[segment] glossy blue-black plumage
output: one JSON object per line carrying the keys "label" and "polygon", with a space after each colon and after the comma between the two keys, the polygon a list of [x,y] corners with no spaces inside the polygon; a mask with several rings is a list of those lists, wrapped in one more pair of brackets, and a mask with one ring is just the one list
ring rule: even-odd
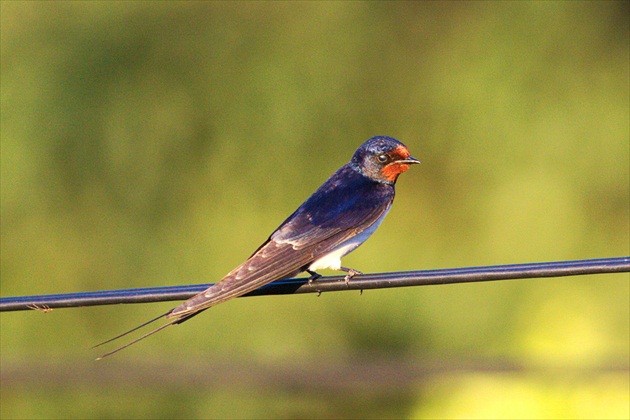
{"label": "glossy blue-black plumage", "polygon": [[220,303],[258,288],[272,281],[295,275],[307,269],[312,263],[363,231],[379,220],[388,209],[394,197],[394,187],[390,184],[382,183],[369,178],[353,168],[351,164],[347,164],[334,174],[290,216],[268,238],[247,260],[205,291],[188,300],[171,312],[168,317],[181,317]]}
{"label": "glossy blue-black plumage", "polygon": [[387,184],[381,183],[367,177],[353,168],[351,164],[346,164],[334,174],[293,213],[270,237],[276,240],[291,241],[297,246],[312,243],[318,243],[331,237],[340,231],[351,230],[360,232],[377,220],[382,213],[391,203],[394,197],[394,186]]}
{"label": "glossy blue-black plumage", "polygon": [[350,229],[360,232],[373,223],[378,217],[374,218],[375,213],[380,216],[392,203],[395,193],[394,182],[385,182],[371,174],[379,172],[374,169],[376,165],[371,157],[390,152],[399,147],[407,148],[396,139],[384,136],[377,136],[366,141],[354,154],[350,162],[339,169],[321,186],[290,216],[284,221],[270,237],[283,240],[292,240],[301,243],[317,242],[330,236],[332,232],[322,233],[327,230],[338,231]]}
{"label": "glossy blue-black plumage", "polygon": [[[182,322],[212,306],[249,292],[273,281],[295,275],[306,270],[315,262],[319,263],[322,257],[326,262],[331,255],[335,261],[361,244],[376,228],[391,206],[395,194],[394,185],[399,174],[407,170],[408,165],[419,162],[410,156],[406,146],[391,137],[378,136],[368,140],[355,152],[351,160],[336,172],[270,235],[268,239],[244,262],[229,273],[221,280],[167,313],[165,317],[174,319],[128,344],[102,356],[110,355],[170,325]],[[322,267],[332,267],[325,263]]]}
{"label": "glossy blue-black plumage", "polygon": [[[226,275],[223,279],[171,311],[166,317],[173,318],[186,316],[254,290],[272,281],[292,276],[308,269],[310,265],[380,221],[388,210],[393,200],[395,180],[388,180],[381,173],[382,168],[399,160],[411,163],[417,163],[409,154],[405,145],[390,137],[379,136],[369,139],[355,152],[350,162],[343,166],[336,172],[270,235],[269,239],[265,242],[242,264]],[[378,157],[391,154],[386,162],[381,162]]]}

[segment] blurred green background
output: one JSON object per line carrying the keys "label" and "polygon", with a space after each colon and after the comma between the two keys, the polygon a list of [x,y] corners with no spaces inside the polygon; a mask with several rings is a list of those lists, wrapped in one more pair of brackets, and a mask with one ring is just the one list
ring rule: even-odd
{"label": "blurred green background", "polygon": [[[395,207],[373,238],[343,262],[365,272],[456,267],[629,255],[629,2],[5,2],[1,6],[1,296],[10,296],[215,282],[244,259],[367,138],[379,134],[397,137],[423,162],[399,178]],[[90,347],[171,308],[171,303],[1,313],[1,418],[629,418],[629,275],[620,274],[370,291],[236,299],[102,362],[93,362],[104,350]]]}

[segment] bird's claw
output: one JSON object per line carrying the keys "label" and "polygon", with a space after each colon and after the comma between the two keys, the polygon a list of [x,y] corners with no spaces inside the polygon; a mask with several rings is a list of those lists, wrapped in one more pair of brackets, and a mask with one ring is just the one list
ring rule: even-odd
{"label": "bird's claw", "polygon": [[347,272],[348,274],[344,277],[344,281],[347,287],[349,284],[349,280],[353,278],[356,275],[362,275],[363,273],[357,270],[353,269],[345,268],[346,267],[341,267],[342,270]]}
{"label": "bird's claw", "polygon": [[[306,270],[310,275],[307,282],[310,287],[313,287],[313,282],[322,277],[321,275],[316,272],[308,270]],[[322,292],[321,290],[317,290],[318,294],[317,297],[321,296]]]}
{"label": "bird's claw", "polygon": [[306,270],[310,275],[309,279],[308,277],[308,283],[310,287],[314,281],[322,277],[323,276],[318,273],[310,270]]}

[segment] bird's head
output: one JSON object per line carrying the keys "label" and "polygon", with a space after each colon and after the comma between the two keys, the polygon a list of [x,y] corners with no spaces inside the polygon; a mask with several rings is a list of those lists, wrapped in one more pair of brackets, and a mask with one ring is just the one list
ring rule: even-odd
{"label": "bird's head", "polygon": [[377,136],[369,139],[358,148],[351,160],[351,166],[364,175],[376,181],[385,183],[394,184],[400,174],[408,170],[410,165],[420,163],[420,161],[412,157],[406,146],[394,138],[383,136]]}

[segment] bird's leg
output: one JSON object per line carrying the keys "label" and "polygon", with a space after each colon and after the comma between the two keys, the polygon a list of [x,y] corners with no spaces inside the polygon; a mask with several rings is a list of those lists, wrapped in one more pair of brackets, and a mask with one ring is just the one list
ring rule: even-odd
{"label": "bird's leg", "polygon": [[[308,279],[308,285],[312,287],[312,283],[321,277],[323,276],[318,273],[307,269],[306,271],[310,274],[310,277]],[[322,294],[321,290],[318,290],[318,297]]]}
{"label": "bird's leg", "polygon": [[310,276],[308,279],[308,284],[312,286],[312,282],[322,277],[323,276],[318,273],[307,269],[306,272],[310,274]]}
{"label": "bird's leg", "polygon": [[356,275],[362,275],[363,273],[357,270],[349,268],[344,267],[340,267],[340,270],[344,271],[348,273],[345,277],[344,280],[346,284],[346,287],[349,283],[349,280],[355,276]]}

